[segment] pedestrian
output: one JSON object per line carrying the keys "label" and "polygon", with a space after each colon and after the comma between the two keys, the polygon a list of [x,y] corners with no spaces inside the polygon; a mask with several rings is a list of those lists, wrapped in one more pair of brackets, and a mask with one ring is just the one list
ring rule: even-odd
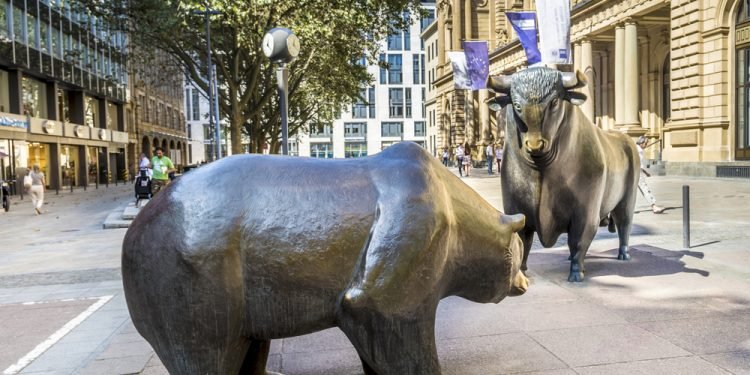
{"label": "pedestrian", "polygon": [[36,216],[42,213],[41,209],[43,205],[44,197],[44,191],[46,184],[45,176],[38,165],[33,165],[32,171],[29,175],[31,178],[31,182],[30,193]]}
{"label": "pedestrian", "polygon": [[442,162],[445,167],[448,167],[449,156],[448,147],[444,148],[442,155]]}
{"label": "pedestrian", "polygon": [[495,156],[497,164],[497,168],[498,174],[500,171],[501,164],[502,160],[503,150],[502,144],[498,143],[498,144],[495,148]]}
{"label": "pedestrian", "polygon": [[139,163],[139,174],[140,172],[144,172],[146,173],[146,177],[151,178],[152,176],[152,172],[150,168],[151,167],[151,163],[145,153],[141,153],[139,157],[140,162]]}
{"label": "pedestrian", "polygon": [[463,145],[459,145],[456,151],[456,158],[458,166],[459,174],[462,178],[463,176],[464,164],[464,157],[465,153]]}
{"label": "pedestrian", "polygon": [[644,161],[644,150],[646,147],[647,140],[645,136],[641,136],[636,143],[640,160],[640,174],[638,188],[643,196],[651,205],[652,212],[655,214],[660,214],[664,212],[665,208],[657,205],[656,200],[651,191],[646,181],[646,177],[650,177],[650,173],[646,172],[646,167]]}
{"label": "pedestrian", "polygon": [[162,189],[166,187],[170,182],[169,173],[177,171],[170,159],[164,155],[163,149],[160,146],[155,149],[156,154],[151,161],[151,165],[153,169],[153,175],[152,179],[153,193],[155,195]]}
{"label": "pedestrian", "polygon": [[485,152],[486,160],[488,168],[488,174],[491,175],[493,174],[494,154],[493,146],[490,142],[490,144],[486,146]]}
{"label": "pedestrian", "polygon": [[472,157],[470,148],[467,144],[464,148],[464,156],[463,161],[464,169],[466,177],[469,177],[471,172],[472,164]]}

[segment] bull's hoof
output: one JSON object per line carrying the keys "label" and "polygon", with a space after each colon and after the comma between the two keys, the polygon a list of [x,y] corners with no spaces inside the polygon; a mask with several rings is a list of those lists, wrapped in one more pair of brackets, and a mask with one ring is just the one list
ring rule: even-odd
{"label": "bull's hoof", "polygon": [[571,282],[582,282],[584,279],[584,273],[579,271],[577,272],[572,272],[569,274],[568,281]]}
{"label": "bull's hoof", "polygon": [[619,260],[630,260],[631,257],[629,253],[628,248],[627,246],[621,246],[620,248],[619,246],[618,259]]}

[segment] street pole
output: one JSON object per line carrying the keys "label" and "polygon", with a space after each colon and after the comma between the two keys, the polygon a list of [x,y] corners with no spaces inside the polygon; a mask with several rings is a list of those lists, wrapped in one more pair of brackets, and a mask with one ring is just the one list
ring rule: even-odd
{"label": "street pole", "polygon": [[280,63],[277,72],[277,83],[278,87],[279,103],[281,115],[282,148],[282,155],[289,155],[288,148],[288,82],[289,76],[288,69],[284,63]]}
{"label": "street pole", "polygon": [[207,94],[209,101],[209,126],[215,128],[214,135],[215,145],[213,155],[215,161],[222,157],[221,152],[220,128],[217,123],[218,114],[216,111],[219,107],[214,105],[216,83],[214,78],[212,61],[210,25],[210,15],[220,14],[220,12],[209,9],[208,4],[207,4],[204,12],[198,11],[192,12],[195,14],[201,14],[205,15],[205,20],[207,47],[207,63],[206,69],[208,84]]}

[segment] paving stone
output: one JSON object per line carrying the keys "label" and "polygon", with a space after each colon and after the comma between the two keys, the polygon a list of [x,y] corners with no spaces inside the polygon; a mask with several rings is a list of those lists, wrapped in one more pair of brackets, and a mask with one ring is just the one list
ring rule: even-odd
{"label": "paving stone", "polygon": [[740,375],[746,375],[750,374],[750,351],[740,351],[736,352],[721,353],[708,355],[703,355],[702,358],[735,374]]}
{"label": "paving stone", "polygon": [[726,375],[730,373],[696,356],[684,357],[661,359],[638,361],[586,367],[579,367],[575,368],[576,373],[583,375],[650,375],[654,374],[669,375]]}
{"label": "paving stone", "polygon": [[352,344],[343,332],[337,328],[332,328],[326,330],[306,335],[283,339],[282,350],[283,354],[292,353],[303,353],[317,351],[326,351],[353,348]]}
{"label": "paving stone", "polygon": [[530,332],[529,335],[557,357],[573,367],[660,358],[686,356],[691,354],[663,339],[635,326],[628,324],[621,325],[612,325],[571,328],[543,331]]}
{"label": "paving stone", "polygon": [[524,331],[539,331],[566,328],[601,325],[605,325],[625,323],[625,320],[618,316],[615,311],[581,300],[574,301],[549,302],[522,304],[514,305],[510,304],[504,308],[510,325]]}
{"label": "paving stone", "polygon": [[349,349],[331,350],[308,352],[296,352],[284,354],[281,366],[281,372],[285,375],[361,375],[363,372],[361,362],[356,351],[353,347]]}
{"label": "paving stone", "polygon": [[483,304],[471,303],[462,308],[442,309],[437,312],[435,324],[436,337],[439,339],[447,339],[463,337],[468,337],[499,334],[519,331],[519,328],[509,320],[510,313],[506,305],[501,302],[500,304]]}
{"label": "paving stone", "polygon": [[81,375],[104,375],[102,374],[112,375],[137,374],[142,372],[145,368],[152,355],[151,353],[147,355],[135,356],[103,359],[101,360],[96,360],[90,363],[85,367],[77,372]]}
{"label": "paving stone", "polygon": [[706,317],[693,319],[686,319],[670,321],[650,322],[638,323],[639,326],[695,354],[710,354],[746,350],[750,349],[750,320],[747,313],[742,315]]}
{"label": "paving stone", "polygon": [[444,375],[485,375],[531,371],[564,369],[568,367],[543,347],[523,333],[511,333],[506,334],[447,340],[441,340],[437,342],[439,356]]}

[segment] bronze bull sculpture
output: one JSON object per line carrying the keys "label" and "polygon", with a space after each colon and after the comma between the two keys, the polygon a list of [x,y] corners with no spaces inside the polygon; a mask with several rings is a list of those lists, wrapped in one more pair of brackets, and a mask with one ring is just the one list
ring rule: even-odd
{"label": "bronze bull sculpture", "polygon": [[508,76],[494,76],[489,78],[488,85],[494,91],[508,95],[495,98],[494,108],[504,110],[506,141],[501,169],[501,181],[504,210],[508,213],[523,213],[526,217],[526,227],[519,233],[524,243],[522,270],[526,271],[526,264],[535,231],[544,247],[552,247],[561,233],[567,233],[571,264],[568,281],[583,281],[585,256],[600,224],[609,226],[611,232],[617,231],[619,239],[618,260],[629,260],[628,243],[631,230],[639,173],[638,153],[633,142],[624,133],[603,131],[588,120],[576,104],[582,104],[586,96],[572,90],[587,84],[582,74],[562,73],[554,69],[540,67],[527,69]]}
{"label": "bronze bull sculpture", "polygon": [[435,309],[443,297],[455,295],[484,304],[525,292],[528,281],[519,269],[524,248],[516,232],[525,226],[523,215],[508,216],[501,214],[415,143],[400,143],[366,159],[330,161],[272,156],[244,155],[230,157],[190,172],[163,191],[139,213],[124,238],[122,261],[124,290],[132,320],[139,333],[147,339],[171,374],[264,374],[271,339],[301,335],[338,326],[354,344],[367,375],[440,374],[434,334]]}

